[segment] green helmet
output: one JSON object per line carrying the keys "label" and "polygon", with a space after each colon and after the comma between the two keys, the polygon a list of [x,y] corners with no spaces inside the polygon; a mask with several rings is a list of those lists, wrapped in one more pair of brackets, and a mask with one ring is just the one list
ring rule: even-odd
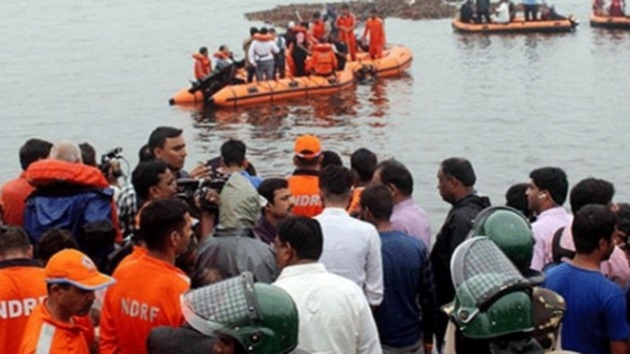
{"label": "green helmet", "polygon": [[295,304],[290,296],[282,289],[271,285],[259,283],[253,283],[252,273],[246,272],[240,276],[229,279],[198,289],[190,291],[182,295],[181,301],[183,313],[186,320],[191,326],[203,334],[210,335],[218,333],[232,337],[249,353],[287,353],[296,348],[298,341],[298,313]]}
{"label": "green helmet", "polygon": [[508,207],[500,207],[489,207],[480,212],[475,219],[473,229],[471,230],[470,237],[480,236],[482,235],[491,239],[503,252],[511,261],[523,275],[528,276],[532,274],[529,267],[532,259],[535,240],[529,223],[522,214],[515,209]]}
{"label": "green helmet", "polygon": [[486,237],[476,237],[463,242],[456,250],[451,261],[451,270],[456,293],[454,308],[449,315],[464,336],[476,339],[488,339],[510,334],[530,332],[534,330],[534,323],[531,292],[531,285],[519,272],[493,241]]}

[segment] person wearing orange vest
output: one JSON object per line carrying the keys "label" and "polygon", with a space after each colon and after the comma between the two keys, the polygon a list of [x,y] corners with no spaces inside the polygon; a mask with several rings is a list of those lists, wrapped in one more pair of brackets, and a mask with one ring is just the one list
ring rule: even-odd
{"label": "person wearing orange vest", "polygon": [[351,61],[356,61],[356,53],[357,49],[356,40],[354,32],[356,25],[356,18],[350,13],[348,4],[344,4],[342,7],[341,16],[337,17],[336,25],[339,30],[339,36],[340,40],[347,44],[350,53]]}
{"label": "person wearing orange vest", "polygon": [[153,201],[142,210],[140,221],[142,236],[148,250],[147,254],[118,267],[112,276],[118,281],[105,295],[101,316],[100,329],[100,354],[138,354],[147,353],[146,343],[150,330],[159,326],[179,326],[183,320],[179,300],[180,295],[189,289],[190,280],[183,272],[174,266],[176,257],[186,251],[191,238],[192,229],[187,207],[182,201],[175,199],[167,199]]}
{"label": "person wearing orange vest", "polygon": [[312,55],[307,65],[307,69],[317,75],[322,76],[328,76],[334,73],[337,68],[337,59],[331,45],[326,43],[322,43],[313,45],[313,50]]}
{"label": "person wearing orange vest", "polygon": [[90,337],[93,337],[93,327],[86,323],[85,316],[89,313],[95,299],[94,291],[108,287],[116,281],[110,277],[98,272],[95,265],[89,257],[77,250],[71,249],[65,249],[54,255],[47,264],[44,273],[48,296],[31,314],[26,325],[18,354],[47,353],[90,354],[89,345]]}
{"label": "person wearing orange vest", "polygon": [[366,21],[365,28],[362,38],[362,41],[364,41],[369,33],[369,54],[372,59],[378,59],[382,58],[382,52],[385,45],[386,39],[385,35],[384,26],[382,19],[378,17],[378,13],[376,9],[371,9],[371,17]]}
{"label": "person wearing orange vest", "polygon": [[295,154],[293,161],[296,167],[292,176],[288,177],[289,189],[293,197],[293,201],[294,205],[292,211],[294,215],[313,217],[320,214],[323,209],[321,202],[319,184],[319,171],[322,159],[321,150],[321,144],[319,139],[312,135],[303,135],[296,139],[294,148]]}
{"label": "person wearing orange vest", "polygon": [[360,197],[364,189],[370,184],[377,166],[377,157],[375,153],[366,148],[360,148],[352,153],[350,161],[351,170],[353,171],[358,178],[356,178],[350,205],[347,210],[350,215],[354,217],[358,216],[360,209]]}
{"label": "person wearing orange vest", "polygon": [[194,73],[196,80],[200,81],[207,76],[212,72],[212,67],[210,58],[208,56],[208,51],[207,47],[201,47],[198,53],[193,54],[192,56],[195,60],[194,69]]}
{"label": "person wearing orange vest", "polygon": [[0,354],[12,354],[18,352],[21,339],[29,316],[35,307],[42,302],[46,295],[46,288],[44,278],[44,271],[36,261],[32,259],[33,249],[27,234],[20,226],[8,226],[0,230],[0,285],[0,323]]}
{"label": "person wearing orange vest", "polygon": [[313,39],[317,42],[322,42],[322,39],[325,37],[326,33],[326,29],[325,22],[321,19],[321,15],[319,11],[317,11],[313,13],[313,17],[312,24],[310,30],[310,34]]}
{"label": "person wearing orange vest", "polygon": [[5,183],[0,190],[0,203],[4,207],[2,218],[5,224],[10,225],[23,226],[23,215],[27,198],[36,188],[31,185],[26,177],[25,172],[31,163],[48,157],[52,145],[50,142],[39,139],[28,139],[20,149],[19,154],[20,164],[23,171],[20,176]]}

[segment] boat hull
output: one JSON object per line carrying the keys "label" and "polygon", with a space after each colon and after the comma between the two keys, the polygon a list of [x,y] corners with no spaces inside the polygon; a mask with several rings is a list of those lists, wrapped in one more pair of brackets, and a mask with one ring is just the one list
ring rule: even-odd
{"label": "boat hull", "polygon": [[570,32],[574,30],[577,24],[576,22],[569,19],[563,20],[537,21],[525,21],[518,18],[511,22],[504,24],[496,23],[484,24],[468,23],[462,22],[457,19],[452,20],[452,26],[455,31],[462,33],[530,33],[534,32],[541,33],[547,33]]}
{"label": "boat hull", "polygon": [[630,30],[630,17],[625,16],[623,17],[618,17],[600,16],[592,14],[590,19],[590,23],[591,27],[594,27],[610,29],[621,29]]}

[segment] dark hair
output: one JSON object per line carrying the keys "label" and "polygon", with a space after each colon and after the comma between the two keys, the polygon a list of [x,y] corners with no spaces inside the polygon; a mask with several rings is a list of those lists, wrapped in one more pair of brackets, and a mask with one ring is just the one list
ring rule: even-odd
{"label": "dark hair", "polygon": [[132,183],[137,196],[143,201],[146,201],[149,196],[150,187],[157,185],[160,180],[160,175],[164,174],[168,168],[168,165],[162,161],[155,160],[138,164],[132,173]]}
{"label": "dark hair", "polygon": [[259,195],[265,198],[269,204],[274,204],[274,196],[276,191],[280,189],[288,188],[288,180],[281,178],[268,178],[263,181],[259,186],[257,190]]}
{"label": "dark hair", "polygon": [[171,127],[158,127],[151,133],[148,142],[149,147],[152,154],[154,149],[159,148],[164,148],[165,143],[167,139],[171,138],[175,138],[181,136],[184,130]]}
{"label": "dark hair", "polygon": [[467,159],[455,157],[446,159],[441,163],[441,168],[443,173],[452,177],[456,179],[461,182],[464,186],[469,187],[473,186],[476,181],[476,177],[473,168],[471,164]]}
{"label": "dark hair", "polygon": [[28,235],[25,230],[21,227],[17,226],[2,226],[0,229],[0,255],[5,255],[12,251],[27,251],[31,244]]}
{"label": "dark hair", "polygon": [[321,168],[325,168],[327,166],[331,165],[344,166],[340,157],[336,152],[328,150],[326,150],[321,152],[322,156],[323,156],[321,164]]}
{"label": "dark hair", "polygon": [[80,249],[72,233],[68,230],[56,228],[52,228],[44,232],[37,244],[37,257],[45,267],[51,257],[60,251],[66,249]]}
{"label": "dark hair", "polygon": [[278,238],[281,242],[289,244],[295,250],[298,257],[302,259],[318,260],[322,253],[323,247],[323,236],[320,224],[317,220],[300,216],[291,216],[280,223],[278,229]]}
{"label": "dark hair", "polygon": [[393,211],[393,197],[391,192],[387,186],[383,185],[375,185],[377,184],[368,186],[361,192],[360,203],[361,208],[367,208],[374,217],[378,220],[389,220]]}
{"label": "dark hair", "polygon": [[349,5],[345,4],[344,3],[341,7],[341,9],[349,9]]}
{"label": "dark hair", "polygon": [[139,162],[145,162],[150,161],[154,159],[154,157],[150,148],[148,144],[145,144],[140,148],[138,152]]}
{"label": "dark hair", "polygon": [[388,159],[378,164],[377,169],[380,173],[380,179],[383,184],[388,185],[392,184],[405,195],[411,195],[413,192],[413,178],[409,170],[401,163],[394,159]]}
{"label": "dark hair", "polygon": [[542,190],[547,190],[556,204],[561,205],[566,201],[568,190],[568,182],[566,174],[562,169],[555,167],[543,167],[531,171],[529,176],[538,188]]}
{"label": "dark hair", "polygon": [[590,177],[580,181],[571,189],[570,196],[570,202],[572,213],[575,214],[584,206],[588,204],[595,204],[606,205],[612,202],[615,193],[614,186],[610,182],[600,179]]}
{"label": "dark hair", "polygon": [[618,230],[626,234],[626,236],[630,236],[630,204],[626,203],[617,203],[618,209],[617,213],[618,221]]}
{"label": "dark hair", "polygon": [[321,13],[319,11],[315,11],[312,16],[312,18],[319,18],[321,17]]}
{"label": "dark hair", "polygon": [[257,27],[250,27],[249,34],[250,32],[250,36],[252,36],[259,32]]}
{"label": "dark hair", "polygon": [[181,230],[187,222],[185,216],[189,211],[185,203],[178,199],[172,198],[154,201],[150,203],[142,209],[140,216],[140,231],[142,239],[144,240],[149,250],[155,250],[164,251],[167,238],[174,231]]}
{"label": "dark hair", "polygon": [[369,150],[365,148],[360,148],[353,152],[350,159],[350,163],[351,169],[355,171],[359,177],[362,182],[369,182],[372,178],[377,166],[377,158],[376,154]]}
{"label": "dark hair", "polygon": [[334,196],[344,196],[350,192],[354,183],[354,177],[352,172],[347,167],[332,165],[321,170],[319,176],[319,186],[321,190],[327,197]]}
{"label": "dark hair", "polygon": [[223,44],[219,46],[218,50],[221,51],[225,50],[226,46],[227,45]]}
{"label": "dark hair", "polygon": [[98,165],[97,163],[96,156],[96,152],[93,146],[86,142],[85,142],[78,145],[81,151],[81,155],[83,163],[83,164],[96,167]]}
{"label": "dark hair", "polygon": [[518,183],[520,184],[515,184],[509,187],[505,195],[506,202],[506,206],[511,207],[519,211],[528,218],[531,218],[531,213],[528,207],[528,202],[525,193],[528,187],[528,183]]}
{"label": "dark hair", "polygon": [[242,141],[233,139],[229,139],[221,145],[220,150],[224,165],[229,167],[234,166],[242,166],[245,161],[246,149],[246,145]]}
{"label": "dark hair", "polygon": [[320,164],[321,162],[320,156],[315,157],[309,159],[296,156],[294,156],[295,165],[299,168],[312,168]]}
{"label": "dark hair", "polygon": [[24,145],[20,148],[19,153],[20,164],[22,169],[25,170],[29,167],[30,164],[38,160],[47,158],[49,154],[53,144],[47,141],[40,139],[34,138],[26,141]]}
{"label": "dark hair", "polygon": [[617,216],[607,207],[603,205],[593,204],[584,205],[576,214],[572,224],[571,229],[577,254],[589,254],[598,248],[599,242],[602,239],[610,241],[617,225]]}
{"label": "dark hair", "polygon": [[199,50],[199,53],[202,54],[207,54],[208,52],[208,51],[207,47],[203,46],[205,47],[201,47]]}
{"label": "dark hair", "polygon": [[259,33],[263,35],[268,34],[268,29],[266,27],[262,27],[259,32]]}

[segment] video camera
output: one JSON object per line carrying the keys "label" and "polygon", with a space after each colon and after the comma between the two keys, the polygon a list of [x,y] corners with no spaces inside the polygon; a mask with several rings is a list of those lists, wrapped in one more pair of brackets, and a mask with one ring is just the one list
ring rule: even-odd
{"label": "video camera", "polygon": [[107,177],[109,172],[116,178],[123,176],[123,173],[119,159],[123,159],[122,152],[123,151],[122,147],[116,147],[101,156],[101,162],[99,166],[102,173]]}
{"label": "video camera", "polygon": [[[187,203],[191,210],[199,212],[200,211],[207,211],[217,213],[219,207],[217,203],[211,202],[205,197],[211,189],[220,194],[228,179],[227,175],[218,173],[214,173],[210,178],[201,180],[188,178],[181,178],[176,181],[177,182],[178,192],[176,196]],[[196,200],[199,199],[199,207],[197,207]]]}

